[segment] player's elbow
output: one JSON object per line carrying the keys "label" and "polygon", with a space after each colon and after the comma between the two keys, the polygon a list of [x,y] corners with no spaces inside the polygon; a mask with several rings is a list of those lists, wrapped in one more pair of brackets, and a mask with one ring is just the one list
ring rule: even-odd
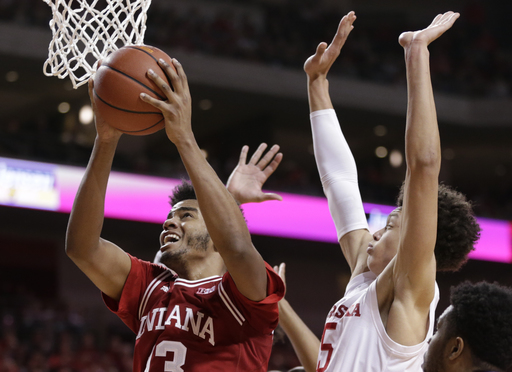
{"label": "player's elbow", "polygon": [[410,170],[414,171],[433,172],[438,174],[440,169],[441,163],[441,156],[439,151],[431,150],[433,151],[425,151],[418,153],[410,154],[407,158],[407,165]]}

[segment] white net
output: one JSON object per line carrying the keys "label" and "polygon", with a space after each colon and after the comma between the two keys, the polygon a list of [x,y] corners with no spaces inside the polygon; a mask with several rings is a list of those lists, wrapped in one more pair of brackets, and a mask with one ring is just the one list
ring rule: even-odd
{"label": "white net", "polygon": [[146,27],[147,12],[152,0],[43,0],[52,8],[53,19],[49,22],[53,37],[50,43],[48,58],[44,64],[43,71],[47,76],[57,76],[62,79],[69,77],[75,89],[87,82],[88,78],[94,74],[98,60],[105,58],[107,55],[125,45],[143,44]]}

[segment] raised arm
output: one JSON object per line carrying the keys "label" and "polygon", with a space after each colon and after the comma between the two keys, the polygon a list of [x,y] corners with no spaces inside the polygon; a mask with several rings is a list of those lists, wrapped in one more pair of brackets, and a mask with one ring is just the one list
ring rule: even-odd
{"label": "raised arm", "polygon": [[267,282],[267,275],[264,261],[259,253],[252,244],[250,234],[243,216],[235,200],[220,180],[215,172],[207,162],[196,141],[191,128],[191,99],[186,75],[181,65],[177,60],[173,59],[173,63],[176,70],[164,62],[160,61],[161,66],[166,72],[171,81],[174,91],[170,89],[169,85],[151,71],[147,73],[166,94],[167,101],[160,101],[143,94],[141,98],[162,111],[165,119],[165,129],[168,137],[176,146],[196,192],[197,200],[213,243],[221,255],[229,272],[241,293],[251,300],[258,301],[266,298]]}
{"label": "raised arm", "polygon": [[248,146],[244,146],[241,151],[239,162],[231,174],[226,185],[227,189],[240,204],[255,202],[261,202],[271,200],[283,200],[280,195],[273,193],[264,193],[262,190],[263,185],[271,174],[278,168],[283,156],[279,151],[279,146],[275,145],[262,157],[263,153],[267,147],[266,143],[262,143],[255,152],[247,164]]}
{"label": "raised arm", "polygon": [[438,179],[441,161],[439,133],[433,94],[430,78],[428,45],[451,27],[459,16],[458,13],[448,12],[436,17],[429,27],[420,31],[403,33],[399,40],[404,49],[407,73],[408,105],[405,141],[405,148],[407,167],[404,189],[403,205],[400,217],[400,241],[395,263],[392,275],[394,299],[389,313],[388,324],[388,333],[392,339],[405,345],[417,344],[423,340],[427,331],[425,323],[428,318],[431,303],[435,294],[436,263],[434,251],[436,241],[438,197]]}
{"label": "raised arm", "polygon": [[[280,195],[273,193],[264,193],[262,190],[263,185],[271,174],[278,168],[283,156],[279,151],[279,146],[275,145],[262,157],[263,153],[268,146],[262,142],[247,164],[246,162],[248,150],[248,146],[244,146],[241,151],[239,162],[231,174],[226,185],[228,190],[238,203],[242,204],[249,203],[257,203],[269,200],[283,200]],[[162,253],[159,249],[156,254],[153,263],[160,263]]]}
{"label": "raised arm", "polygon": [[[131,262],[126,253],[114,244],[100,237],[104,219],[104,204],[108,180],[115,151],[121,133],[104,122],[100,117],[96,116],[96,122],[97,134],[90,159],[80,186],[75,198],[66,233],[66,253],[74,262],[93,282],[100,290],[113,299],[119,300],[127,277],[131,267]],[[89,92],[93,106],[95,107],[92,91],[93,85],[92,78],[89,82]]]}
{"label": "raised arm", "polygon": [[310,115],[315,156],[324,191],[329,203],[329,208],[337,230],[338,239],[344,255],[351,269],[353,277],[367,270],[367,249],[372,237],[368,230],[368,226],[358,185],[356,164],[349,147],[343,135],[330,98],[327,76],[330,68],[337,58],[353,26],[356,17],[354,12],[349,12],[341,21],[333,40],[329,46],[324,42],[320,43],[315,54],[308,59],[305,63],[304,69],[308,77],[308,93],[310,109]]}
{"label": "raised arm", "polygon": [[[320,341],[316,336],[302,320],[285,298],[284,298],[279,301],[279,324],[285,332],[293,346],[294,350],[302,365],[307,372],[312,372],[316,371],[318,355],[320,347]],[[286,284],[285,271],[285,264],[281,263],[278,268],[276,265],[274,268]]]}

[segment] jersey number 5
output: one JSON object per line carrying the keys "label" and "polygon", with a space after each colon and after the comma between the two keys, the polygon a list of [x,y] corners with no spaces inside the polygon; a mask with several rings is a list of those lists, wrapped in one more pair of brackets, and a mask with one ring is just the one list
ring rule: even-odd
{"label": "jersey number 5", "polygon": [[328,367],[331,360],[332,355],[333,351],[333,348],[331,344],[324,341],[327,331],[331,330],[335,330],[337,326],[337,322],[328,322],[330,323],[326,323],[322,337],[320,349],[322,351],[327,351],[327,356],[323,367],[320,367],[321,360],[319,357],[319,362],[317,368],[317,372],[325,372]]}
{"label": "jersey number 5", "polygon": [[185,372],[181,367],[185,364],[186,355],[187,351],[186,347],[180,342],[172,341],[161,341],[156,347],[155,352],[155,356],[160,357],[166,357],[169,352],[173,353],[173,360],[166,360],[164,366],[164,372]]}

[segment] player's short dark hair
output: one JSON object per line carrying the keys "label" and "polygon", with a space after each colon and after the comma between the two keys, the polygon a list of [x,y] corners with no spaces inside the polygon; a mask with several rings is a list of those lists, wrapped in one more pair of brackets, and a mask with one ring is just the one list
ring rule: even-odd
{"label": "player's short dark hair", "polygon": [[182,179],[180,184],[173,189],[172,193],[169,197],[170,199],[169,204],[170,202],[171,207],[184,200],[197,199],[194,187],[191,183],[184,179]]}
{"label": "player's short dark hair", "polygon": [[[193,187],[192,183],[184,179],[182,179],[180,184],[173,189],[172,193],[169,197],[170,199],[169,203],[171,207],[182,201],[187,200],[197,200],[197,198],[194,187]],[[243,215],[243,210],[238,200],[237,203]]]}
{"label": "player's short dark hair", "polygon": [[493,283],[481,282],[474,284],[467,281],[451,289],[451,296],[450,301],[453,307],[452,311],[448,314],[446,320],[448,324],[447,337],[455,337],[460,336],[469,347],[473,355],[482,362],[490,364],[507,371],[512,370],[512,289]]}
{"label": "player's short dark hair", "polygon": [[[473,250],[475,242],[479,239],[481,229],[474,216],[471,202],[461,193],[441,183],[438,190],[438,209],[437,236],[435,248],[435,254],[438,271],[456,271],[461,268],[468,258],[469,252]],[[397,206],[402,206],[403,203],[404,183],[401,188],[397,201]]]}

